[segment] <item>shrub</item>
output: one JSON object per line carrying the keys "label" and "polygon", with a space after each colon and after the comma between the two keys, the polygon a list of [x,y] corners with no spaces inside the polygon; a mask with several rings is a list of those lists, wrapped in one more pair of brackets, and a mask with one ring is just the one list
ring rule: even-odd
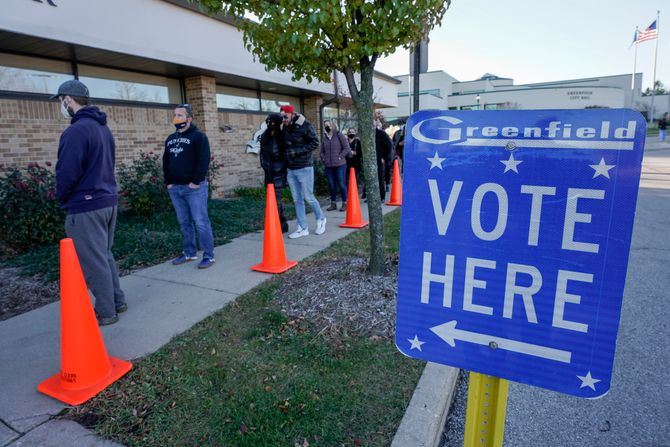
{"label": "shrub", "polygon": [[211,198],[214,192],[219,189],[218,180],[223,174],[224,163],[212,156],[210,160],[209,170],[207,174],[208,188],[208,196]]}
{"label": "shrub", "polygon": [[6,248],[21,253],[35,247],[55,243],[64,236],[64,213],[59,207],[55,197],[55,175],[50,170],[35,163],[31,163],[24,170],[14,167],[0,168],[0,226],[0,240]]}
{"label": "shrub", "polygon": [[140,158],[135,160],[130,165],[122,164],[118,168],[117,179],[120,190],[120,195],[125,205],[133,212],[142,216],[148,216],[171,205],[163,179],[161,155],[150,153],[141,153]]}
{"label": "shrub", "polygon": [[314,167],[314,192],[316,196],[328,196],[330,194],[326,175],[325,170],[325,164],[320,160],[315,160]]}
{"label": "shrub", "polygon": [[[263,186],[255,187],[251,187],[241,186],[236,188],[235,188],[233,192],[235,196],[241,198],[245,198],[255,200],[259,200],[266,201],[266,188]],[[282,192],[282,202],[291,202],[292,200],[290,189],[287,183]]]}

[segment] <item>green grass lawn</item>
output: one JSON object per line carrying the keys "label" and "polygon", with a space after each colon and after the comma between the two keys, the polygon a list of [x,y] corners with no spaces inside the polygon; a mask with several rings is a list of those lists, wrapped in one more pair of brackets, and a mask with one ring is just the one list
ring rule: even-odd
{"label": "green grass lawn", "polygon": [[[394,340],[340,335],[334,339],[320,333],[308,320],[287,320],[272,297],[283,278],[279,276],[250,292],[173,340],[157,352],[137,361],[129,374],[86,405],[78,408],[68,416],[94,427],[99,434],[128,446],[389,446],[425,364],[405,357],[395,349]],[[363,229],[339,241],[318,257],[331,257],[365,253],[367,232]],[[399,228],[399,212],[393,212],[384,220],[389,252],[396,253]]]}
{"label": "green grass lawn", "polygon": [[[170,208],[146,218],[122,211],[118,216],[113,251],[121,272],[126,272],[160,263],[178,255],[181,251],[182,240],[174,210]],[[222,245],[239,236],[262,229],[264,223],[265,203],[264,198],[258,201],[251,198],[235,198],[222,200],[213,199],[209,201],[209,214],[212,225],[215,245]],[[23,275],[43,275],[49,281],[58,279],[59,271],[58,244],[51,246],[41,247],[19,256],[5,261],[8,266],[21,267]],[[284,208],[288,219],[294,218],[294,209],[292,204],[285,202]]]}

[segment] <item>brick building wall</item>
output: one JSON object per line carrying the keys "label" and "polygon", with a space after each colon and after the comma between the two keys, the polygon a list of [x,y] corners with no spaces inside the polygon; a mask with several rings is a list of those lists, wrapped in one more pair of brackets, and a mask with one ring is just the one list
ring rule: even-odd
{"label": "brick building wall", "polygon": [[[62,132],[70,123],[62,115],[57,101],[14,99],[0,99],[0,143],[0,164],[24,166],[32,162],[44,163],[48,161],[56,164],[58,143]],[[155,108],[133,107],[103,104],[98,106],[108,116],[108,124],[115,138],[117,149],[117,163],[129,162],[138,157],[141,152],[158,151],[162,152],[165,138],[174,129],[171,123],[172,110],[163,108]]]}
{"label": "brick building wall", "polygon": [[217,147],[217,152],[221,154],[224,164],[224,172],[223,185],[224,191],[228,192],[238,186],[244,186],[257,187],[262,185],[263,175],[258,155],[251,153],[246,153],[246,142],[253,139],[253,135],[260,127],[268,113],[247,113],[243,114],[219,111],[218,116],[220,128],[225,126],[232,130],[228,132],[220,131],[220,147]]}
{"label": "brick building wall", "polygon": [[[208,134],[213,156],[225,164],[217,193],[219,197],[227,196],[238,186],[258,187],[262,185],[263,175],[257,154],[246,153],[246,142],[252,139],[267,115],[267,112],[251,113],[238,113],[216,110],[216,87],[214,78],[201,76],[185,79],[186,96],[194,112],[194,123]],[[48,161],[55,166],[59,137],[69,123],[61,114],[58,102],[39,99],[24,99],[0,98],[0,164],[23,166],[35,162],[43,164]],[[109,104],[96,104],[108,116],[108,124],[115,138],[117,147],[117,164],[129,163],[138,158],[142,152],[153,152],[162,154],[166,137],[175,130],[172,124],[173,108]],[[318,110],[323,98],[312,96],[304,99],[305,117],[315,125],[319,134]]]}
{"label": "brick building wall", "polygon": [[[57,101],[0,98],[0,164],[23,166],[35,162],[43,165],[48,161],[55,165],[60,135],[70,122],[62,116]],[[224,163],[222,182],[217,196],[227,196],[238,186],[261,186],[263,178],[257,155],[245,153],[246,141],[250,140],[267,114],[263,113],[254,114],[225,112],[217,111],[213,120],[199,114],[200,106],[193,105],[196,125],[207,132],[211,144],[212,154]],[[96,104],[108,117],[108,124],[114,135],[117,147],[117,164],[130,162],[138,158],[142,152],[153,152],[162,154],[166,137],[175,130],[172,124],[173,109],[161,107],[139,107],[123,105]],[[231,126],[233,132],[223,132],[222,126]],[[206,126],[200,124],[204,118]]]}

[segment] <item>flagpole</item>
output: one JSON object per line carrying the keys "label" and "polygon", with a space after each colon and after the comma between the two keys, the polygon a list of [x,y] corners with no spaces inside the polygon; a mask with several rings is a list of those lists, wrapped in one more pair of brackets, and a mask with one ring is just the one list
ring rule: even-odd
{"label": "flagpole", "polygon": [[658,45],[659,37],[658,39],[660,10],[658,12],[657,10],[656,29],[657,36],[656,39],[655,52],[653,73],[652,94],[650,112],[650,123],[653,123],[655,114],[654,109],[654,104],[656,85],[656,72]]}
{"label": "flagpole", "polygon": [[633,105],[634,96],[635,84],[636,62],[637,58],[637,42],[638,28],[636,25],[635,36],[633,44],[634,46],[635,44],[634,61],[634,66],[632,75],[631,86],[631,90],[633,91],[631,101],[631,108]]}

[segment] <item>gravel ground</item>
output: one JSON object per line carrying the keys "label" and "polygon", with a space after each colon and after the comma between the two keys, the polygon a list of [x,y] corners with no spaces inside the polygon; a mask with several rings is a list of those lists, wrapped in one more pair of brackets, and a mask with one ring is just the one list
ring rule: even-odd
{"label": "gravel ground", "polygon": [[18,268],[0,267],[0,321],[8,319],[12,317],[53,302],[59,299],[59,287],[57,281],[46,283],[42,278],[35,276],[21,276]]}
{"label": "gravel ground", "polygon": [[282,276],[282,283],[275,295],[275,299],[290,318],[304,318],[320,327],[322,333],[337,334],[360,335],[372,337],[392,338],[395,333],[395,308],[397,288],[397,256],[387,260],[387,275],[382,277],[371,277],[366,273],[368,262],[365,258],[354,257],[319,259],[305,264],[299,269]]}
{"label": "gravel ground", "polygon": [[468,372],[461,370],[459,376],[452,404],[451,404],[440,443],[440,447],[462,447],[464,443],[464,437],[465,421],[467,402]]}

